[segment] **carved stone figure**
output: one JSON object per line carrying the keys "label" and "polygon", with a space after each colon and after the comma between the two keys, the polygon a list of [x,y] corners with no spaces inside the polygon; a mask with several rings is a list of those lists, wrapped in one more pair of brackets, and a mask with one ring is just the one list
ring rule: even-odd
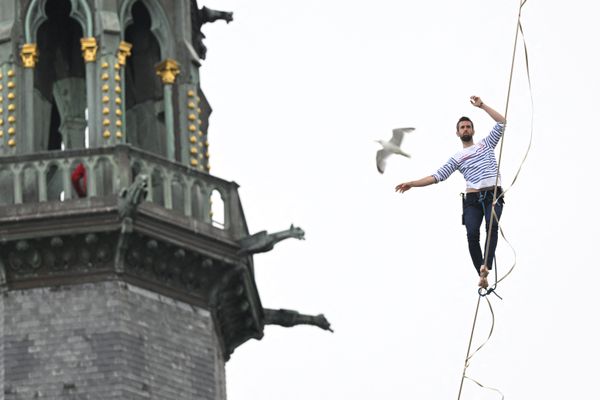
{"label": "carved stone figure", "polygon": [[148,176],[144,174],[139,174],[130,186],[121,190],[119,194],[118,205],[119,216],[121,219],[121,230],[118,241],[115,256],[115,269],[120,273],[124,272],[124,260],[125,254],[129,246],[130,237],[133,230],[133,217],[138,207],[144,200],[147,194],[148,180]]}
{"label": "carved stone figure", "polygon": [[129,187],[122,189],[119,195],[119,200],[118,204],[119,212],[119,217],[123,219],[128,217],[132,217],[137,208],[145,198],[147,194],[148,180],[147,175],[141,174],[136,176],[135,180]]}
{"label": "carved stone figure", "polygon": [[239,241],[241,248],[239,254],[246,255],[265,252],[272,250],[275,244],[285,239],[291,238],[295,238],[303,241],[305,233],[300,227],[296,227],[292,224],[289,229],[283,231],[272,233],[267,233],[267,231],[261,231],[245,238]]}
{"label": "carved stone figure", "polygon": [[193,31],[192,38],[192,44],[201,59],[205,59],[207,50],[206,46],[202,43],[205,36],[201,30],[203,24],[214,22],[218,20],[223,20],[228,23],[233,20],[233,13],[229,12],[214,10],[208,8],[204,6],[199,10],[197,6],[196,0],[190,0],[191,11],[192,27]]}
{"label": "carved stone figure", "polygon": [[312,325],[328,331],[333,332],[329,322],[323,314],[319,314],[315,316],[300,314],[298,311],[285,309],[273,310],[275,309],[264,309],[265,324],[278,325],[285,327],[291,327],[302,324],[307,325]]}

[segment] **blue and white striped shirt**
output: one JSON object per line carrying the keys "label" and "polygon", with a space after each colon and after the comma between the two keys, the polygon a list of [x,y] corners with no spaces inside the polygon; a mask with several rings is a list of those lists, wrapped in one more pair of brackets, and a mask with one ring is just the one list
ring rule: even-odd
{"label": "blue and white striped shirt", "polygon": [[[466,181],[467,189],[480,189],[496,185],[496,177],[498,170],[494,150],[499,141],[504,129],[504,124],[498,122],[487,137],[471,146],[463,149],[451,157],[433,176],[437,183],[445,180],[454,172],[458,170],[462,173]],[[498,186],[500,186],[500,178],[498,175]]]}

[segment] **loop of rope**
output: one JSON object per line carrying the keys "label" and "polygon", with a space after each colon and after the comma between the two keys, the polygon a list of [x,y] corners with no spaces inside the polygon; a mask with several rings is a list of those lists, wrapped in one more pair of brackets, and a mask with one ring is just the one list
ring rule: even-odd
{"label": "loop of rope", "polygon": [[[480,296],[478,299],[476,310],[474,318],[466,357],[459,391],[458,398],[460,400],[460,399],[465,378],[477,383],[481,387],[497,391],[501,394],[497,389],[491,388],[486,387],[466,375],[466,371],[470,364],[470,360],[474,357],[476,353],[482,349],[485,346],[492,336],[495,324],[495,315],[489,298]],[[480,303],[482,298],[486,299],[492,317],[492,321],[491,325],[490,330],[487,337],[483,343],[481,343],[471,354],[471,347],[473,339],[476,324],[477,320]],[[503,394],[502,398],[504,398]]]}
{"label": "loop of rope", "polygon": [[493,391],[497,392],[501,396],[501,400],[504,400],[504,394],[499,390],[498,389],[482,385],[481,383],[467,376],[465,376],[465,379],[467,379],[473,382],[482,388]]}
{"label": "loop of rope", "polygon": [[465,358],[465,362],[461,381],[459,390],[458,399],[460,400],[461,395],[465,377],[466,375],[466,371],[469,365],[470,353],[473,337],[477,319],[480,304],[481,300],[481,297],[478,297],[478,299],[474,318],[470,337],[467,352],[467,354]]}
{"label": "loop of rope", "polygon": [[493,294],[501,300],[503,300],[503,298],[496,292],[496,288],[495,285],[486,289],[484,288],[480,288],[478,289],[478,293],[480,297],[485,297],[491,294]]}
{"label": "loop of rope", "polygon": [[487,302],[490,312],[492,319],[490,330],[487,337],[484,342],[480,344],[474,352],[467,357],[466,362],[467,367],[468,367],[470,359],[473,358],[476,353],[485,346],[490,339],[493,333],[495,324],[495,316],[490,300],[486,297],[485,299]]}

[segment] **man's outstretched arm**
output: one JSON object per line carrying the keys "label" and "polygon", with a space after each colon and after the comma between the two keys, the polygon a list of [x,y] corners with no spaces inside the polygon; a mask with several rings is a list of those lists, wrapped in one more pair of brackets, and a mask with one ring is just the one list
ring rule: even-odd
{"label": "man's outstretched arm", "polygon": [[405,192],[413,187],[420,187],[427,186],[438,182],[436,180],[433,176],[430,175],[425,177],[418,180],[402,183],[396,186],[395,191],[401,193]]}

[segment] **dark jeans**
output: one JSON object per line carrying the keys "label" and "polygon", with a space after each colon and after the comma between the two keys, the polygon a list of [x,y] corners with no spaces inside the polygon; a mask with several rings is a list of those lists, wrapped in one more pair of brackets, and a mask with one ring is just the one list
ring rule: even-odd
{"label": "dark jeans", "polygon": [[[479,276],[480,266],[484,264],[483,255],[486,248],[484,245],[483,252],[480,246],[480,230],[482,222],[485,216],[486,226],[486,246],[489,239],[489,250],[486,258],[485,265],[491,270],[498,238],[498,222],[502,213],[504,202],[504,197],[500,198],[495,205],[495,211],[496,217],[493,222],[490,237],[487,238],[492,210],[492,203],[494,191],[493,190],[471,193],[467,193],[463,198],[463,224],[466,226],[469,251],[473,264]],[[499,187],[495,196],[498,197],[503,192]]]}

